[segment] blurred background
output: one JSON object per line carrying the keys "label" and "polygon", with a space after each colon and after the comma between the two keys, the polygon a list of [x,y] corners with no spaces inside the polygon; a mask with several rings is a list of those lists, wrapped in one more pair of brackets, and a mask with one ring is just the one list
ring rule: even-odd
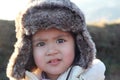
{"label": "blurred background", "polygon": [[[119,9],[120,1],[118,0],[70,0],[73,2],[77,5],[78,5],[85,15],[87,26],[90,33],[96,45],[97,51],[97,58],[101,59],[105,64],[106,66],[106,71],[105,76],[106,74],[106,79],[104,80],[120,80],[120,7]],[[10,56],[14,50],[14,43],[16,42],[15,33],[15,25],[14,20],[19,11],[25,7],[28,1],[29,0],[0,0],[0,80],[8,80],[8,78],[6,76],[6,66],[10,57]]]}

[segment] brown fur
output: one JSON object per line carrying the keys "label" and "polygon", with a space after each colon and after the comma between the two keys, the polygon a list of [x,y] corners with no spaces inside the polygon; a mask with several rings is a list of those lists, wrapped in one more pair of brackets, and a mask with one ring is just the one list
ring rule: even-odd
{"label": "brown fur", "polygon": [[32,71],[36,66],[33,59],[32,54],[32,44],[31,39],[33,34],[37,31],[41,29],[47,29],[53,27],[60,29],[64,31],[69,31],[75,34],[76,38],[75,36],[76,43],[80,53],[79,54],[80,57],[76,63],[77,64],[81,66],[82,68],[87,69],[90,65],[93,59],[94,57],[95,59],[95,53],[96,51],[95,46],[87,30],[85,21],[83,13],[72,3],[67,0],[45,0],[43,3],[42,0],[37,0],[30,3],[30,4],[27,8],[20,13],[16,19],[16,33],[17,41],[15,45],[15,49],[14,52],[11,57],[7,68],[7,74],[9,78],[12,77],[16,79],[17,80],[23,79],[25,75],[25,71],[28,70]]}

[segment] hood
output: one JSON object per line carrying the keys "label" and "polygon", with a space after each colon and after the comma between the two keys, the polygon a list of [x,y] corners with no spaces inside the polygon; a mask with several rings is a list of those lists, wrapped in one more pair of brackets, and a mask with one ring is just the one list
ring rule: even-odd
{"label": "hood", "polygon": [[75,58],[76,60],[75,65],[78,65],[83,68],[86,69],[90,66],[95,56],[96,51],[94,43],[87,29],[85,20],[84,15],[82,12],[74,3],[70,2],[70,0],[30,0],[30,1],[27,7],[25,7],[25,9],[20,12],[16,18],[15,22],[16,30],[16,35],[17,41],[15,45],[15,49],[9,61],[7,68],[7,76],[12,79],[12,78],[17,80],[21,79],[25,77],[25,71],[27,70],[31,71],[36,68],[32,54],[32,40],[31,42],[32,35],[33,35],[39,30],[44,29],[48,29],[54,27],[64,31],[69,31],[75,34],[76,49],[76,53],[77,53]]}

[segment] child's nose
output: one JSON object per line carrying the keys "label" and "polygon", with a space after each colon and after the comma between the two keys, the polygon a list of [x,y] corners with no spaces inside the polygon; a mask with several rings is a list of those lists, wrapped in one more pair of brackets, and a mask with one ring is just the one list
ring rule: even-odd
{"label": "child's nose", "polygon": [[58,54],[58,50],[56,46],[49,46],[48,50],[47,51],[47,55],[54,55]]}

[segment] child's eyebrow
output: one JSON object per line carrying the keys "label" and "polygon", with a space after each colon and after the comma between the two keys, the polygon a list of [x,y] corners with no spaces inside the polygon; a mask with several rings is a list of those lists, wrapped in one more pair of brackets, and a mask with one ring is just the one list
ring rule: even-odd
{"label": "child's eyebrow", "polygon": [[32,43],[39,41],[47,41],[47,39],[42,39],[38,38],[31,41],[34,42]]}
{"label": "child's eyebrow", "polygon": [[55,40],[57,38],[65,37],[69,37],[71,35],[69,34],[64,34],[60,35],[56,37],[55,36]]}
{"label": "child's eyebrow", "polygon": [[[56,39],[64,37],[69,37],[71,35],[69,34],[63,34],[53,37],[53,39]],[[47,41],[47,39],[35,38],[37,39],[32,40],[33,43],[39,41]]]}

